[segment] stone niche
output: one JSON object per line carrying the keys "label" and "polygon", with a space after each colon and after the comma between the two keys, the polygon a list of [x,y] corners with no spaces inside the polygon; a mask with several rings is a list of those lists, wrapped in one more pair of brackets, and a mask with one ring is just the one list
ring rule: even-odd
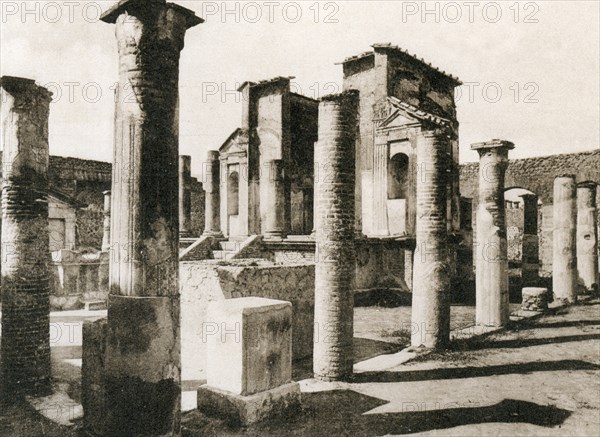
{"label": "stone niche", "polygon": [[262,259],[243,259],[226,261],[210,260],[180,262],[181,335],[182,347],[182,379],[187,380],[206,380],[206,368],[207,344],[209,336],[213,334],[214,326],[207,318],[207,308],[210,303],[228,299],[253,296],[288,301],[292,303],[292,356],[294,360],[312,355],[314,314],[314,263],[304,263],[281,265]]}

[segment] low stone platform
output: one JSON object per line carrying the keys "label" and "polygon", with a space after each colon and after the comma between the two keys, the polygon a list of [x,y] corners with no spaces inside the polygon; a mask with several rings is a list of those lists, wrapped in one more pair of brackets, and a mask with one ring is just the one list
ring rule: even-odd
{"label": "low stone platform", "polygon": [[547,310],[548,308],[549,293],[547,288],[537,287],[526,287],[522,289],[522,311],[535,311],[542,312]]}

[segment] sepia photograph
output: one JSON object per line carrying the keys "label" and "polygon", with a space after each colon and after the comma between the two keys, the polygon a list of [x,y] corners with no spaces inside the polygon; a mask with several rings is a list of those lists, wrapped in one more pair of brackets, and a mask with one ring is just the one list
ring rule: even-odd
{"label": "sepia photograph", "polygon": [[600,0],[365,1],[37,0],[0,0],[0,437],[288,437],[488,436],[593,437],[600,435]]}

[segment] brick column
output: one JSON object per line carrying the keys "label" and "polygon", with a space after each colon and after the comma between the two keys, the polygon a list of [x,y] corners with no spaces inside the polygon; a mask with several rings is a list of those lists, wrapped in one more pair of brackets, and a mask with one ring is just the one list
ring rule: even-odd
{"label": "brick column", "polygon": [[587,292],[598,290],[598,247],[596,197],[597,184],[593,182],[580,183],[577,188],[577,264],[578,278],[582,289]]}
{"label": "brick column", "polygon": [[276,239],[280,240],[285,238],[285,194],[284,165],[283,160],[275,159],[268,162],[268,177],[266,181],[267,185],[266,195],[263,200],[266,204],[266,222],[264,235],[266,239]]}
{"label": "brick column", "polygon": [[180,155],[179,158],[179,233],[180,237],[191,237],[191,156],[185,155]]}
{"label": "brick column", "polygon": [[49,296],[49,260],[48,203],[47,199],[49,150],[48,145],[48,119],[51,94],[47,89],[37,86],[33,80],[5,76],[0,79],[0,120],[2,128],[2,228],[1,233],[2,255],[1,271],[2,283],[2,335],[0,339],[0,395],[10,400],[16,392],[37,395],[46,394],[50,387]]}
{"label": "brick column", "polygon": [[575,303],[577,299],[577,288],[576,231],[577,214],[576,187],[576,179],[574,175],[557,176],[554,181],[553,202],[553,265],[552,280],[554,298],[565,303]]}
{"label": "brick column", "polygon": [[[186,30],[202,22],[193,12],[183,7],[160,0],[145,1],[131,0],[120,2],[101,16],[102,21],[116,24],[119,59],[119,91],[134,93],[131,99],[119,98],[116,110],[116,135],[113,166],[111,232],[114,258],[110,265],[110,292],[108,302],[108,325],[105,378],[108,410],[107,435],[180,435],[180,345],[178,263],[179,224],[178,197],[178,92],[180,52],[183,48]],[[115,176],[118,168],[125,169],[121,178]]]}
{"label": "brick column", "polygon": [[504,326],[509,320],[510,315],[508,289],[508,259],[504,194],[506,169],[508,165],[508,151],[514,148],[514,144],[508,141],[500,140],[492,140],[487,142],[472,144],[471,149],[479,152],[479,200],[476,215],[476,238],[474,250],[475,254],[476,282],[476,324],[490,326]]}
{"label": "brick column", "polygon": [[205,178],[206,182],[204,186],[205,190],[205,226],[204,235],[215,236],[219,237],[223,235],[221,231],[220,212],[220,163],[218,151],[209,151],[207,157],[207,163],[205,169]]}
{"label": "brick column", "polygon": [[315,221],[316,225],[315,288],[315,318],[313,367],[315,378],[323,380],[341,380],[351,376],[353,365],[353,292],[352,285],[355,272],[355,250],[354,246],[355,230],[355,165],[354,158],[358,104],[358,94],[355,90],[323,98],[319,106],[319,140],[315,145],[315,163],[318,167],[318,176],[315,180]]}
{"label": "brick column", "polygon": [[538,284],[539,278],[539,248],[538,225],[538,196],[534,194],[524,194],[520,196],[523,200],[523,212],[524,220],[523,237],[521,253],[522,255],[521,262],[522,266],[521,270],[522,284],[523,287],[534,287]]}
{"label": "brick column", "polygon": [[421,132],[417,140],[416,243],[413,265],[412,322],[411,346],[416,347],[424,346],[430,348],[441,347],[448,343],[450,332],[450,286],[451,270],[448,257],[447,188],[449,134],[445,129],[434,129]]}
{"label": "brick column", "polygon": [[111,190],[103,191],[104,198],[103,219],[103,233],[101,250],[104,252],[108,252],[110,249],[110,233],[111,199]]}

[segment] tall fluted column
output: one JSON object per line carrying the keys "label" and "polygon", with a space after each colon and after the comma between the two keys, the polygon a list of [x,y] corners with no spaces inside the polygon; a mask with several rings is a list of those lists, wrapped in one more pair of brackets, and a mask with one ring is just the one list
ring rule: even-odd
{"label": "tall fluted column", "polygon": [[552,281],[554,298],[564,303],[575,303],[577,299],[577,270],[576,247],[577,201],[576,179],[574,175],[557,176],[554,181],[553,202],[553,272]]}
{"label": "tall fluted column", "polygon": [[220,163],[218,151],[209,151],[207,157],[207,163],[205,167],[205,178],[206,182],[204,186],[205,190],[205,226],[204,235],[215,236],[222,236],[220,218]]}
{"label": "tall fluted column", "polygon": [[104,198],[103,213],[103,233],[101,250],[104,252],[108,252],[110,249],[110,230],[111,222],[110,224],[111,208],[111,190],[103,191]]}
{"label": "tall fluted column", "polygon": [[580,183],[577,188],[577,262],[578,278],[582,289],[588,292],[598,290],[598,245],[596,199],[597,184],[593,182]]}
{"label": "tall fluted column", "polygon": [[264,200],[267,205],[267,211],[264,235],[266,239],[281,239],[285,238],[285,197],[284,174],[284,160],[276,159],[268,162],[269,172],[266,182],[267,186],[267,194]]}
{"label": "tall fluted column", "polygon": [[102,16],[103,21],[116,24],[119,59],[119,91],[133,93],[133,98],[118,98],[116,112],[116,135],[114,147],[111,220],[111,240],[114,258],[110,265],[110,290],[108,306],[108,332],[105,377],[108,410],[107,425],[109,435],[179,435],[181,381],[178,268],[179,219],[178,212],[178,93],[180,52],[183,48],[186,30],[202,22],[193,12],[183,7],[160,0],[142,1],[121,1]]}
{"label": "tall fluted column", "polygon": [[474,250],[476,254],[476,324],[490,326],[503,326],[508,322],[510,314],[508,288],[508,259],[504,194],[505,174],[508,164],[508,151],[514,148],[514,144],[508,141],[498,140],[492,140],[488,142],[473,144],[470,148],[479,152],[479,199],[476,217],[476,238]]}
{"label": "tall fluted column", "polygon": [[358,104],[358,91],[350,91],[323,98],[319,106],[319,139],[315,146],[315,164],[319,170],[315,183],[316,258],[315,263],[315,317],[313,369],[315,378],[323,380],[341,380],[351,376],[353,365],[353,280],[355,273],[355,166],[354,158]]}
{"label": "tall fluted column", "polygon": [[48,119],[51,94],[47,89],[37,86],[33,80],[5,76],[0,79],[0,111],[2,155],[2,228],[1,233],[2,255],[1,271],[2,283],[2,324],[0,342],[0,396],[10,401],[16,393],[40,395],[45,393],[50,387],[49,291],[49,260],[48,203],[47,199],[49,150],[48,141]]}
{"label": "tall fluted column", "polygon": [[450,283],[451,271],[448,256],[447,197],[448,146],[450,139],[447,130],[434,128],[422,132],[417,140],[417,180],[416,203],[416,247],[413,261],[412,328],[411,345],[417,347],[437,348],[442,347],[449,342],[450,328]]}
{"label": "tall fluted column", "polygon": [[185,155],[180,155],[179,158],[179,233],[180,237],[191,237],[191,156]]}

